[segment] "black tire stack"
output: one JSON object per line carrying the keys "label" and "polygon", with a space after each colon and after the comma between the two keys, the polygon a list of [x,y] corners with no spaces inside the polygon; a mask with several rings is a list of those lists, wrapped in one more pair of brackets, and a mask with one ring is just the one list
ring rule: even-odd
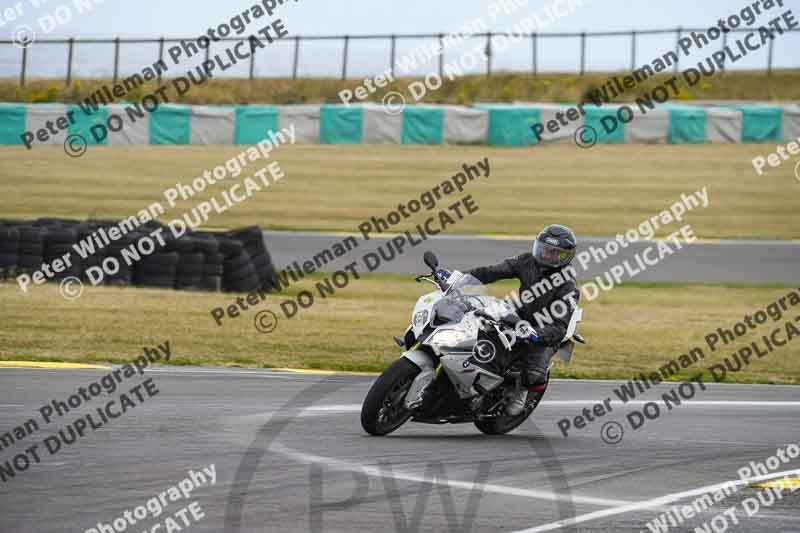
{"label": "black tire stack", "polygon": [[[118,271],[107,275],[104,280],[106,284],[114,286],[126,286],[134,284],[133,277],[134,269],[133,265],[129,265],[123,255],[123,250],[135,245],[135,243],[145,234],[137,232],[132,232],[123,236],[119,239],[110,243],[107,248],[107,257],[115,258],[119,267]],[[108,224],[103,227],[109,227],[114,224]]]}
{"label": "black tire stack", "polygon": [[[92,253],[85,258],[81,259],[83,267],[81,277],[82,281],[90,281],[89,274],[89,268],[96,267],[102,270],[102,264],[108,253],[108,247],[98,245],[96,242],[92,242],[94,249]],[[88,240],[91,239],[91,234],[100,226],[92,223],[87,223],[78,225],[77,231],[78,241]],[[80,257],[77,251],[73,251],[72,256]],[[98,270],[93,270],[92,273],[98,272]],[[105,279],[105,273],[101,273],[103,276]],[[88,248],[83,249],[88,252]]]}
{"label": "black tire stack", "polygon": [[176,240],[173,246],[175,250],[179,253],[179,258],[176,270],[175,288],[179,290],[197,290],[201,288],[205,258],[204,254],[199,250],[197,240],[191,236],[185,236]]}
{"label": "black tire stack", "polygon": [[259,277],[254,264],[241,241],[226,236],[219,239],[220,246],[220,250],[224,257],[223,264],[223,290],[231,292],[246,292],[258,289],[260,285]]}
{"label": "black tire stack", "polygon": [[[93,232],[103,227],[106,231],[119,223],[113,220],[94,220],[86,222],[55,218],[41,218],[31,222],[0,220],[0,277],[12,276],[17,272],[31,273],[41,269],[43,263],[49,264],[69,253],[70,265],[50,279],[60,280],[72,276],[91,281],[86,269],[101,266],[107,257],[117,259],[119,270],[112,274],[104,273],[103,283],[118,286],[132,285],[183,290],[195,290],[245,292],[256,290],[271,290],[277,287],[277,276],[259,226],[252,226],[223,233],[209,232],[192,232],[175,239],[168,228],[153,220],[102,247],[95,240],[94,252],[83,260],[73,246],[81,240],[90,239]],[[150,254],[143,253],[147,246],[139,247],[137,242],[161,227],[162,245],[156,236],[151,237],[156,244],[156,249]],[[128,266],[122,252],[134,246],[142,258]],[[125,252],[129,258],[137,255]]]}
{"label": "black tire stack", "polygon": [[224,256],[220,251],[220,246],[217,238],[214,234],[197,232],[192,235],[198,251],[203,254],[203,265],[199,288],[203,290],[212,291],[222,291],[222,278],[224,271]]}
{"label": "black tire stack", "polygon": [[17,270],[22,273],[31,273],[41,268],[44,258],[44,234],[46,230],[40,227],[32,226],[20,225],[16,228],[19,233],[19,253],[17,265]]}
{"label": "black tire stack", "polygon": [[7,272],[12,276],[19,265],[19,256],[20,234],[17,228],[12,226],[2,225],[0,228],[0,270]]}
{"label": "black tire stack", "polygon": [[176,276],[178,263],[180,255],[176,252],[158,251],[142,257],[139,261],[134,264],[134,284],[145,287],[164,288],[174,288],[176,283]]}
{"label": "black tire stack", "polygon": [[44,219],[44,225],[47,229],[43,237],[43,262],[49,264],[69,254],[70,266],[65,265],[61,272],[55,272],[52,279],[59,281],[69,277],[81,277],[83,273],[81,258],[73,248],[78,239],[78,233],[75,226],[69,226],[56,219]]}
{"label": "black tire stack", "polygon": [[256,226],[250,226],[240,229],[231,231],[227,233],[231,238],[239,240],[243,243],[244,249],[250,257],[253,263],[259,279],[259,287],[264,290],[271,290],[278,287],[278,280],[274,266],[270,255],[266,247],[262,231],[260,227]]}

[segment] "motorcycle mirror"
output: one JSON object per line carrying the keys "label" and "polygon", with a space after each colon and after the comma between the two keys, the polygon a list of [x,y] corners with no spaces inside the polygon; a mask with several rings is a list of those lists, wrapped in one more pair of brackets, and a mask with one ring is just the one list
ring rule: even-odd
{"label": "motorcycle mirror", "polygon": [[435,254],[430,251],[426,251],[423,257],[425,264],[434,271],[437,269],[439,263],[437,258]]}

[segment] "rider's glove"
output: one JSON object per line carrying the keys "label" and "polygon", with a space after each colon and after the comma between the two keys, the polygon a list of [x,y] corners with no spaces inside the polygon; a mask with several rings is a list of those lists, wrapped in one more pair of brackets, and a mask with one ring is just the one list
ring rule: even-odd
{"label": "rider's glove", "polygon": [[440,279],[445,282],[449,279],[450,275],[449,271],[443,270],[437,270],[435,274]]}

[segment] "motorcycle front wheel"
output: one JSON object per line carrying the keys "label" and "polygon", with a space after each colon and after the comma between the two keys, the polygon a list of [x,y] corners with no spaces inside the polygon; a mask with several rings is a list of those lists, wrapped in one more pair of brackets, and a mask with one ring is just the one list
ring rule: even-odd
{"label": "motorcycle front wheel", "polygon": [[404,424],[413,414],[405,408],[405,396],[420,369],[405,357],[401,357],[395,361],[379,376],[370,389],[363,403],[361,414],[361,423],[364,430],[371,435],[380,436],[386,435],[394,431]]}

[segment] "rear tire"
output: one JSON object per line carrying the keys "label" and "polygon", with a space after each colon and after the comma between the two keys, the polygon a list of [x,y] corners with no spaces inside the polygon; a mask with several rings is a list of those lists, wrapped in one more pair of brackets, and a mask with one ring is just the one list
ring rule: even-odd
{"label": "rear tire", "polygon": [[403,356],[395,361],[379,376],[370,389],[363,403],[361,414],[361,423],[364,430],[371,435],[384,436],[394,431],[404,424],[413,414],[405,408],[404,402],[407,391],[420,370],[417,366]]}

